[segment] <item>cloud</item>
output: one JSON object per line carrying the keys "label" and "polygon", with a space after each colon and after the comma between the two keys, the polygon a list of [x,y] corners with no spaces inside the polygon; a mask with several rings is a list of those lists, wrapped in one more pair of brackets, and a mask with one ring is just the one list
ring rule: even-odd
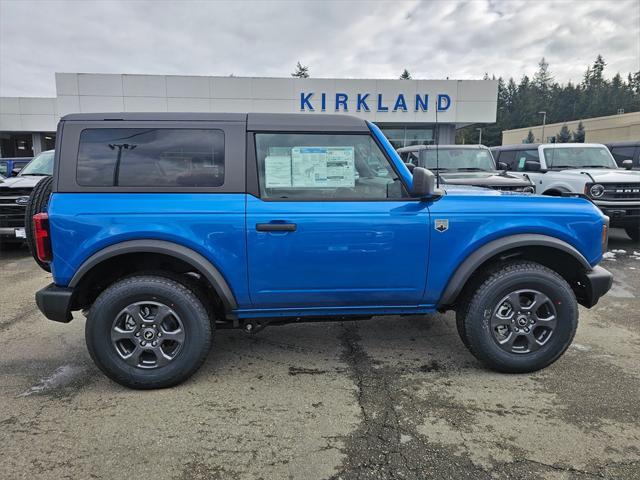
{"label": "cloud", "polygon": [[237,1],[231,2],[183,1],[54,1],[40,2],[0,0],[0,96],[43,96],[55,94],[54,72],[148,73],[161,74],[264,76],[288,76],[298,60],[310,66],[312,77],[395,78],[407,67],[415,78],[481,78],[485,72],[503,77],[533,75],[540,57],[545,56],[557,81],[578,80],[597,54],[602,54],[608,63],[608,76],[640,70],[640,3],[636,0],[539,2],[483,0],[467,2],[445,1],[371,1]]}

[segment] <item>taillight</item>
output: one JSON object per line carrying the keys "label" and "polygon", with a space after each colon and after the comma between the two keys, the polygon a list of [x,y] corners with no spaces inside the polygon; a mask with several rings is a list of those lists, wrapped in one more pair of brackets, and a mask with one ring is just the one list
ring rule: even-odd
{"label": "taillight", "polygon": [[50,262],[52,259],[52,254],[49,227],[49,219],[47,213],[39,213],[33,216],[33,222],[34,238],[38,259],[43,262]]}

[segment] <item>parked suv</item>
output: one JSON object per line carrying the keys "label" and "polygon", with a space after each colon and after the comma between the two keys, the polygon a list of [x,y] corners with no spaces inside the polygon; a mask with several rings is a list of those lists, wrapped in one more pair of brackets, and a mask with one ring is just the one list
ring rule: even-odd
{"label": "parked suv", "polygon": [[[528,177],[508,174],[506,165],[497,166],[489,148],[482,145],[418,145],[397,149],[400,156],[410,169],[414,166],[419,166],[430,170],[440,177],[441,181],[448,184],[477,186],[491,188],[498,190],[531,193],[535,193],[535,188]],[[503,167],[501,171],[497,169]]]}
{"label": "parked suv", "polygon": [[635,141],[627,141],[615,142],[606,144],[619,167],[628,168],[629,162],[626,167],[622,164],[627,161],[631,161],[631,169],[640,170],[640,140]]}
{"label": "parked suv", "polygon": [[568,193],[578,193],[587,195],[611,220],[611,227],[624,228],[629,236],[636,241],[640,241],[640,172],[629,170],[630,164],[626,163],[624,168],[619,168],[608,149],[604,145],[598,144],[568,143],[564,144],[527,144],[498,147],[493,148],[496,159],[507,164],[510,170],[530,177],[536,185],[537,192],[547,195],[558,196]]}
{"label": "parked suv", "polygon": [[54,150],[43,152],[37,156],[23,168],[17,176],[4,179],[0,184],[0,242],[22,242],[25,238],[25,209],[30,195],[35,185],[43,178],[52,174],[54,157]]}
{"label": "parked suv", "polygon": [[576,332],[579,303],[591,308],[613,283],[610,273],[598,266],[607,242],[607,218],[590,202],[581,198],[560,199],[450,186],[441,191],[434,187],[435,176],[419,166],[411,174],[380,130],[367,121],[348,116],[301,114],[228,114],[126,113],[67,115],[60,122],[53,180],[39,184],[29,202],[35,214],[33,239],[39,261],[51,267],[54,283],[36,293],[36,304],[48,319],[69,323],[76,309],[87,313],[86,339],[89,352],[100,369],[116,382],[139,389],[175,385],[195,372],[207,356],[216,328],[241,328],[253,334],[268,325],[305,320],[353,319],[378,315],[421,315],[455,308],[459,334],[470,351],[489,367],[502,372],[531,372],[553,363],[566,350]]}

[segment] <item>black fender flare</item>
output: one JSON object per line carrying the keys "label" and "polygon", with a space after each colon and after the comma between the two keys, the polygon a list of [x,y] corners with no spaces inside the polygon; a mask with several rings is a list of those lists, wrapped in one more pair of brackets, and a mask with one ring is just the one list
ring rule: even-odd
{"label": "black fender flare", "polygon": [[148,239],[125,241],[111,245],[95,253],[85,260],[76,271],[69,283],[69,288],[74,288],[92,268],[106,260],[120,255],[132,253],[156,253],[171,256],[189,264],[204,275],[221,299],[227,312],[237,309],[237,303],[234,295],[226,280],[219,270],[207,259],[196,251],[179,244],[161,240]]}
{"label": "black fender flare", "polygon": [[575,248],[566,242],[552,236],[537,234],[518,234],[500,238],[483,245],[470,254],[458,267],[455,272],[450,278],[438,304],[439,308],[453,304],[470,277],[484,262],[498,254],[519,247],[541,246],[563,251],[578,261],[587,272],[591,271],[592,267],[583,255]]}

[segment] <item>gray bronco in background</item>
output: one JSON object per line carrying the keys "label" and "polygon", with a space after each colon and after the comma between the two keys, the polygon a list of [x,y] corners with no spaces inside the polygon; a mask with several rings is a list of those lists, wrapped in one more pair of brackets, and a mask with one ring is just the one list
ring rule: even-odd
{"label": "gray bronco in background", "polygon": [[448,184],[474,186],[491,188],[496,190],[529,193],[535,193],[535,188],[530,180],[525,176],[513,175],[506,172],[507,165],[497,165],[489,149],[482,145],[417,145],[401,148],[397,150],[403,160],[410,168],[418,166],[428,169],[439,175],[441,182]]}

